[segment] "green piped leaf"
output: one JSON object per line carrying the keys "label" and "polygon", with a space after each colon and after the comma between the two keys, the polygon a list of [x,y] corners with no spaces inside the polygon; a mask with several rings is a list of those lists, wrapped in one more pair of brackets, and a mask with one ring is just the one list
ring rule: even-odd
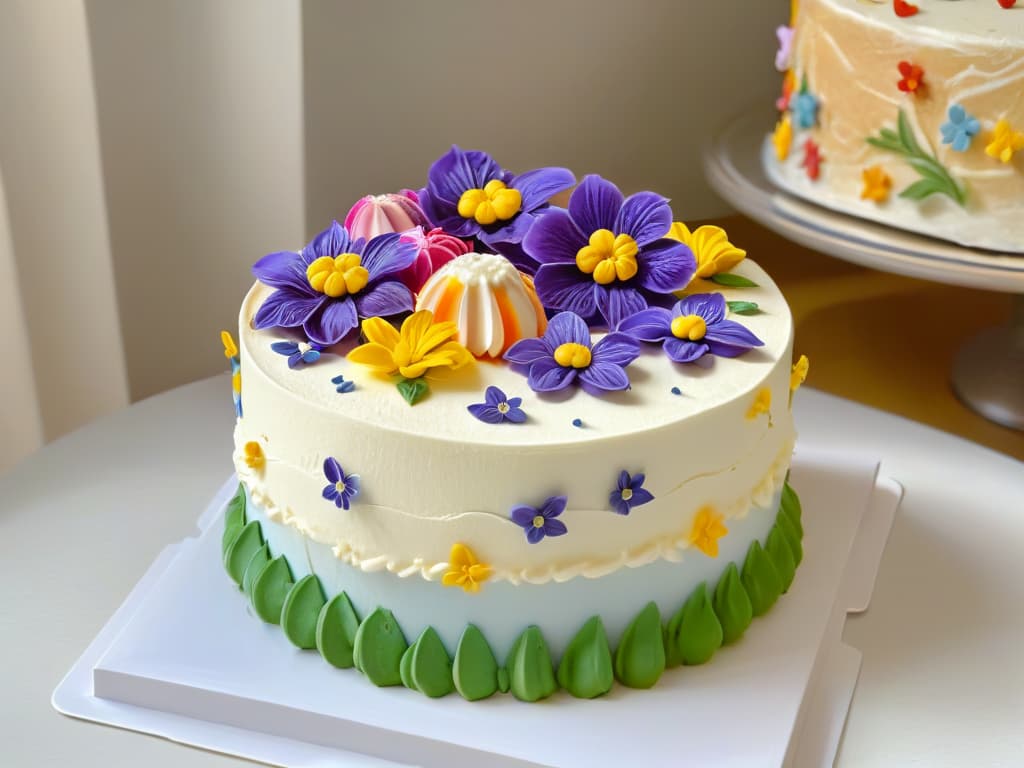
{"label": "green piped leaf", "polygon": [[557,672],[558,683],[572,695],[578,698],[594,698],[603,694],[610,690],[614,681],[612,658],[605,630],[600,616],[594,616],[587,621],[570,642],[563,653]]}
{"label": "green piped leaf", "polygon": [[263,541],[259,522],[254,520],[245,525],[229,545],[224,555],[225,569],[234,581],[241,587],[245,569],[253,555],[262,546]]}
{"label": "green piped leaf", "polygon": [[760,311],[758,304],[754,302],[744,301],[727,301],[727,306],[730,311],[736,314],[745,315],[751,315],[758,314]]}
{"label": "green piped leaf", "polygon": [[255,579],[263,569],[271,561],[269,546],[265,542],[251,557],[243,572],[242,589],[246,594],[251,594],[252,586]]}
{"label": "green piped leaf", "polygon": [[508,693],[511,686],[511,682],[509,673],[507,667],[500,667],[498,670],[498,690],[502,693]]}
{"label": "green piped leaf", "polygon": [[400,667],[401,658],[408,645],[399,625],[390,610],[378,607],[364,619],[356,632],[353,651],[354,664],[374,684],[381,687],[401,684]]}
{"label": "green piped leaf", "polygon": [[614,661],[615,677],[624,685],[634,688],[650,688],[657,682],[665,668],[666,663],[661,621],[657,605],[652,601],[643,608],[626,628],[615,652]]}
{"label": "green piped leaf", "polygon": [[316,630],[316,645],[322,657],[333,666],[344,669],[354,667],[353,655],[355,639],[360,623],[356,613],[346,593],[341,592],[324,605],[319,614]]}
{"label": "green piped leaf", "polygon": [[782,585],[781,580],[770,559],[757,540],[754,540],[748,549],[741,576],[741,581],[750,600],[753,616],[760,616],[767,612],[774,604],[782,592]]}
{"label": "green piped leaf", "polygon": [[698,665],[707,662],[722,644],[723,638],[723,629],[715,613],[706,583],[702,582],[694,590],[670,623],[667,650],[677,662],[686,665]]}
{"label": "green piped leaf", "polygon": [[238,489],[226,507],[224,515],[224,529],[222,537],[222,554],[226,555],[227,550],[246,524],[246,504],[244,488],[240,483]]}
{"label": "green piped leaf", "polygon": [[792,520],[781,508],[776,517],[775,526],[781,531],[789,547],[792,554],[795,566],[799,566],[802,560],[803,553],[802,546],[802,535],[800,531],[794,524]]}
{"label": "green piped leaf", "polygon": [[453,667],[453,681],[456,689],[466,700],[473,701],[489,697],[499,689],[498,666],[493,652],[482,633],[475,625],[469,624],[464,631],[457,647]]}
{"label": "green piped leaf", "polygon": [[735,562],[730,564],[716,586],[713,601],[714,611],[721,625],[723,634],[722,644],[726,645],[736,641],[742,636],[752,619],[752,608],[750,599],[743,587]]}
{"label": "green piped leaf", "polygon": [[532,702],[548,697],[558,689],[548,647],[539,628],[531,625],[521,633],[513,645],[506,663],[509,681],[509,687],[514,696],[523,701]]}
{"label": "green piped leaf", "polygon": [[796,565],[790,545],[786,542],[785,535],[775,524],[770,531],[765,544],[764,550],[772,562],[779,577],[783,595],[787,592],[795,577]]}
{"label": "green piped leaf", "polygon": [[802,506],[799,497],[792,487],[786,482],[783,487],[781,498],[780,507],[797,526],[802,536],[803,530],[801,525],[802,519]]}
{"label": "green piped leaf", "polygon": [[316,647],[316,637],[319,614],[326,602],[320,582],[316,575],[309,574],[298,581],[287,595],[282,607],[281,616],[281,624],[286,636],[296,646],[303,649],[311,649]]}
{"label": "green piped leaf", "polygon": [[758,284],[751,280],[742,276],[731,273],[719,273],[711,276],[710,280],[714,283],[730,287],[758,287]]}
{"label": "green piped leaf", "polygon": [[[412,686],[408,686],[432,698],[438,698],[450,694],[454,689],[452,670],[452,662],[436,630],[428,626],[411,647],[410,673]],[[403,657],[403,662],[408,652]]]}
{"label": "green piped leaf", "polygon": [[402,655],[399,666],[399,674],[402,685],[411,690],[417,690],[412,674],[412,666],[413,650],[414,646],[409,646]]}
{"label": "green piped leaf", "polygon": [[415,404],[428,394],[429,390],[429,385],[421,376],[420,378],[408,379],[404,378],[398,381],[397,388],[403,397],[410,406]]}
{"label": "green piped leaf", "polygon": [[293,585],[292,574],[288,563],[284,556],[278,556],[265,566],[253,582],[251,594],[251,603],[254,610],[261,619],[272,624],[279,624],[285,599]]}

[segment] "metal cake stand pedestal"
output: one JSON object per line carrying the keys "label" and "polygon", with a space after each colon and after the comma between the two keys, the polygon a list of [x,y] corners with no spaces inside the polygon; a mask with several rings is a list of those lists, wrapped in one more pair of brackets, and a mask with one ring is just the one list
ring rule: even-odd
{"label": "metal cake stand pedestal", "polygon": [[792,241],[834,257],[879,270],[950,284],[1014,294],[1011,320],[1007,326],[987,329],[966,343],[957,353],[951,374],[953,390],[964,403],[987,418],[1008,427],[1024,430],[1024,257],[968,248],[831,211],[780,191],[768,179],[762,167],[762,150],[772,117],[769,112],[751,111],[735,119],[713,139],[704,155],[705,174],[713,188],[739,211]]}

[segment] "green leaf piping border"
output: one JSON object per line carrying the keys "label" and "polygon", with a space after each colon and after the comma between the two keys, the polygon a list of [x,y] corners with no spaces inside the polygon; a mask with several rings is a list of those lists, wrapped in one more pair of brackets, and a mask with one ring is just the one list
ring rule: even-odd
{"label": "green leaf piping border", "polygon": [[902,156],[922,178],[900,192],[898,196],[913,200],[921,200],[933,194],[943,194],[949,197],[962,207],[966,205],[967,194],[965,189],[934,156],[927,153],[918,143],[904,111],[899,109],[897,121],[897,131],[887,128],[880,129],[878,135],[866,138],[866,142],[875,148]]}
{"label": "green leaf piping border", "polygon": [[601,696],[613,687],[613,676],[629,687],[652,687],[668,668],[707,663],[719,646],[738,640],[751,619],[735,615],[736,598],[747,607],[752,599],[765,611],[787,590],[802,557],[802,512],[799,499],[786,479],[775,521],[764,541],[752,541],[742,572],[730,561],[713,589],[705,581],[696,586],[674,614],[662,617],[653,601],[641,607],[612,652],[598,614],[586,621],[565,651],[556,671],[539,627],[526,625],[501,667],[480,628],[467,624],[453,656],[430,625],[409,646],[396,617],[381,605],[360,620],[344,591],[327,600],[318,577],[313,573],[293,583],[291,566],[283,555],[272,557],[258,521],[247,521],[245,493],[241,486],[226,508],[222,547],[225,569],[236,584],[244,585],[260,616],[269,623],[282,624],[291,641],[304,648],[316,649],[327,663],[337,668],[355,667],[377,686],[402,685],[431,697],[441,697],[455,691],[470,701],[510,692],[524,702],[545,699],[560,688],[579,698]]}

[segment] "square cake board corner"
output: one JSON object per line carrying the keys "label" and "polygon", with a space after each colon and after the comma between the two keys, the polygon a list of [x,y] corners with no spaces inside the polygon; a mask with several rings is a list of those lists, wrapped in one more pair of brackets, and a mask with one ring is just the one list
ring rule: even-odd
{"label": "square cake board corner", "polygon": [[295,649],[279,629],[251,616],[246,599],[223,572],[220,549],[220,515],[238,482],[231,477],[199,518],[199,535],[170,546],[160,556],[54,692],[53,705],[64,714],[155,735],[214,751],[277,765],[392,766],[398,764],[459,766],[610,765],[822,766],[833,763],[860,667],[860,653],[841,642],[845,616],[866,609],[884,546],[902,491],[894,480],[877,477],[878,461],[797,448],[790,479],[804,503],[805,555],[791,589],[733,645],[719,650],[707,665],[667,670],[653,690],[641,691],[619,686],[597,700],[578,700],[561,691],[541,703],[525,704],[508,695],[471,703],[454,694],[435,701],[403,688],[377,688],[351,670],[334,670],[314,652]]}

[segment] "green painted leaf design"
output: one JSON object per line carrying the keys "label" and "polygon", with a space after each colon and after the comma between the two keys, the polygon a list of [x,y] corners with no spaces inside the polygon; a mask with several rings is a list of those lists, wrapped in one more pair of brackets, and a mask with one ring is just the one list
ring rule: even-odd
{"label": "green painted leaf design", "polygon": [[708,661],[723,643],[723,629],[715,612],[706,583],[702,582],[693,591],[678,613],[680,620],[674,633],[669,639],[674,653],[684,665],[699,665]]}
{"label": "green painted leaf design", "polygon": [[731,562],[716,586],[713,598],[713,606],[723,631],[723,646],[739,640],[752,620],[752,608],[750,599],[743,587],[736,564]]}
{"label": "green painted leaf design", "polygon": [[438,698],[450,694],[454,689],[452,670],[452,662],[436,630],[428,626],[422,633],[410,649],[411,655],[410,670],[412,687],[431,698]]}
{"label": "green painted leaf design", "polygon": [[429,393],[429,384],[421,377],[417,378],[409,379],[404,378],[399,381],[396,386],[403,397],[409,405],[414,405]]}
{"label": "green painted leaf design", "polygon": [[341,669],[354,667],[353,653],[356,634],[360,623],[357,615],[346,593],[341,592],[324,605],[319,614],[316,630],[316,645],[322,657],[333,666]]}
{"label": "green painted leaf design", "polygon": [[464,631],[457,646],[453,667],[453,681],[456,689],[464,699],[471,701],[486,698],[494,694],[499,688],[498,667],[494,654],[481,631],[474,624],[469,624]]}
{"label": "green painted leaf design", "polygon": [[509,680],[509,688],[515,697],[523,701],[532,702],[548,697],[558,689],[548,647],[539,628],[531,625],[522,632],[513,645],[506,663]]}
{"label": "green painted leaf design", "polygon": [[285,599],[293,585],[292,574],[288,563],[284,556],[278,556],[265,566],[253,582],[251,594],[251,604],[256,614],[264,621],[273,624],[279,624]]}
{"label": "green painted leaf design", "polygon": [[263,541],[259,522],[254,520],[244,526],[225,551],[224,558],[225,569],[234,581],[241,587],[245,569],[253,555],[262,546]]}
{"label": "green painted leaf design", "polygon": [[579,698],[593,698],[602,695],[611,689],[614,681],[612,658],[605,630],[600,616],[592,616],[581,628],[566,647],[558,667],[557,676],[558,683],[573,696]]}
{"label": "green painted leaf design", "polygon": [[316,636],[319,614],[326,601],[319,579],[315,574],[309,574],[298,581],[288,594],[283,604],[281,614],[281,624],[286,637],[296,646],[303,649],[311,649],[316,647]]}
{"label": "green painted leaf design", "polygon": [[727,304],[729,310],[736,314],[745,315],[750,315],[757,314],[760,312],[758,304],[754,302],[744,301],[728,301]]}
{"label": "green painted leaf design", "polygon": [[665,668],[665,654],[661,620],[657,605],[652,601],[643,608],[626,628],[615,652],[614,661],[615,677],[626,686],[634,688],[650,688],[657,682]]}
{"label": "green painted leaf design", "polygon": [[905,112],[900,108],[897,118],[897,132],[887,128],[881,129],[877,135],[866,139],[868,144],[881,150],[894,153],[903,157],[907,162],[922,178],[901,191],[899,196],[907,199],[922,200],[934,194],[946,195],[963,207],[966,203],[966,192],[964,188],[935,157],[924,150],[919,144]]}
{"label": "green painted leaf design", "polygon": [[796,566],[790,546],[785,540],[785,536],[778,526],[774,525],[770,531],[766,541],[764,549],[778,573],[782,589],[782,593],[786,593],[791,585],[795,576]]}
{"label": "green painted leaf design", "polygon": [[354,664],[371,682],[380,687],[401,684],[400,667],[401,658],[408,645],[403,633],[391,611],[378,607],[362,621],[356,633],[353,652]]}
{"label": "green painted leaf design", "polygon": [[781,580],[770,559],[756,539],[750,544],[741,575],[741,581],[750,600],[753,617],[760,616],[767,612],[774,604],[782,592]]}
{"label": "green painted leaf design", "polygon": [[797,566],[801,563],[803,554],[802,545],[802,535],[800,531],[794,524],[791,519],[781,508],[775,520],[775,525],[782,533],[791,551],[795,565]]}
{"label": "green painted leaf design", "polygon": [[715,283],[725,286],[732,287],[758,287],[758,284],[742,276],[730,273],[720,273],[712,276],[710,280]]}
{"label": "green painted leaf design", "polygon": [[252,586],[255,579],[263,569],[271,561],[269,546],[265,542],[253,555],[250,559],[243,573],[242,585],[242,590],[247,594],[251,594]]}

